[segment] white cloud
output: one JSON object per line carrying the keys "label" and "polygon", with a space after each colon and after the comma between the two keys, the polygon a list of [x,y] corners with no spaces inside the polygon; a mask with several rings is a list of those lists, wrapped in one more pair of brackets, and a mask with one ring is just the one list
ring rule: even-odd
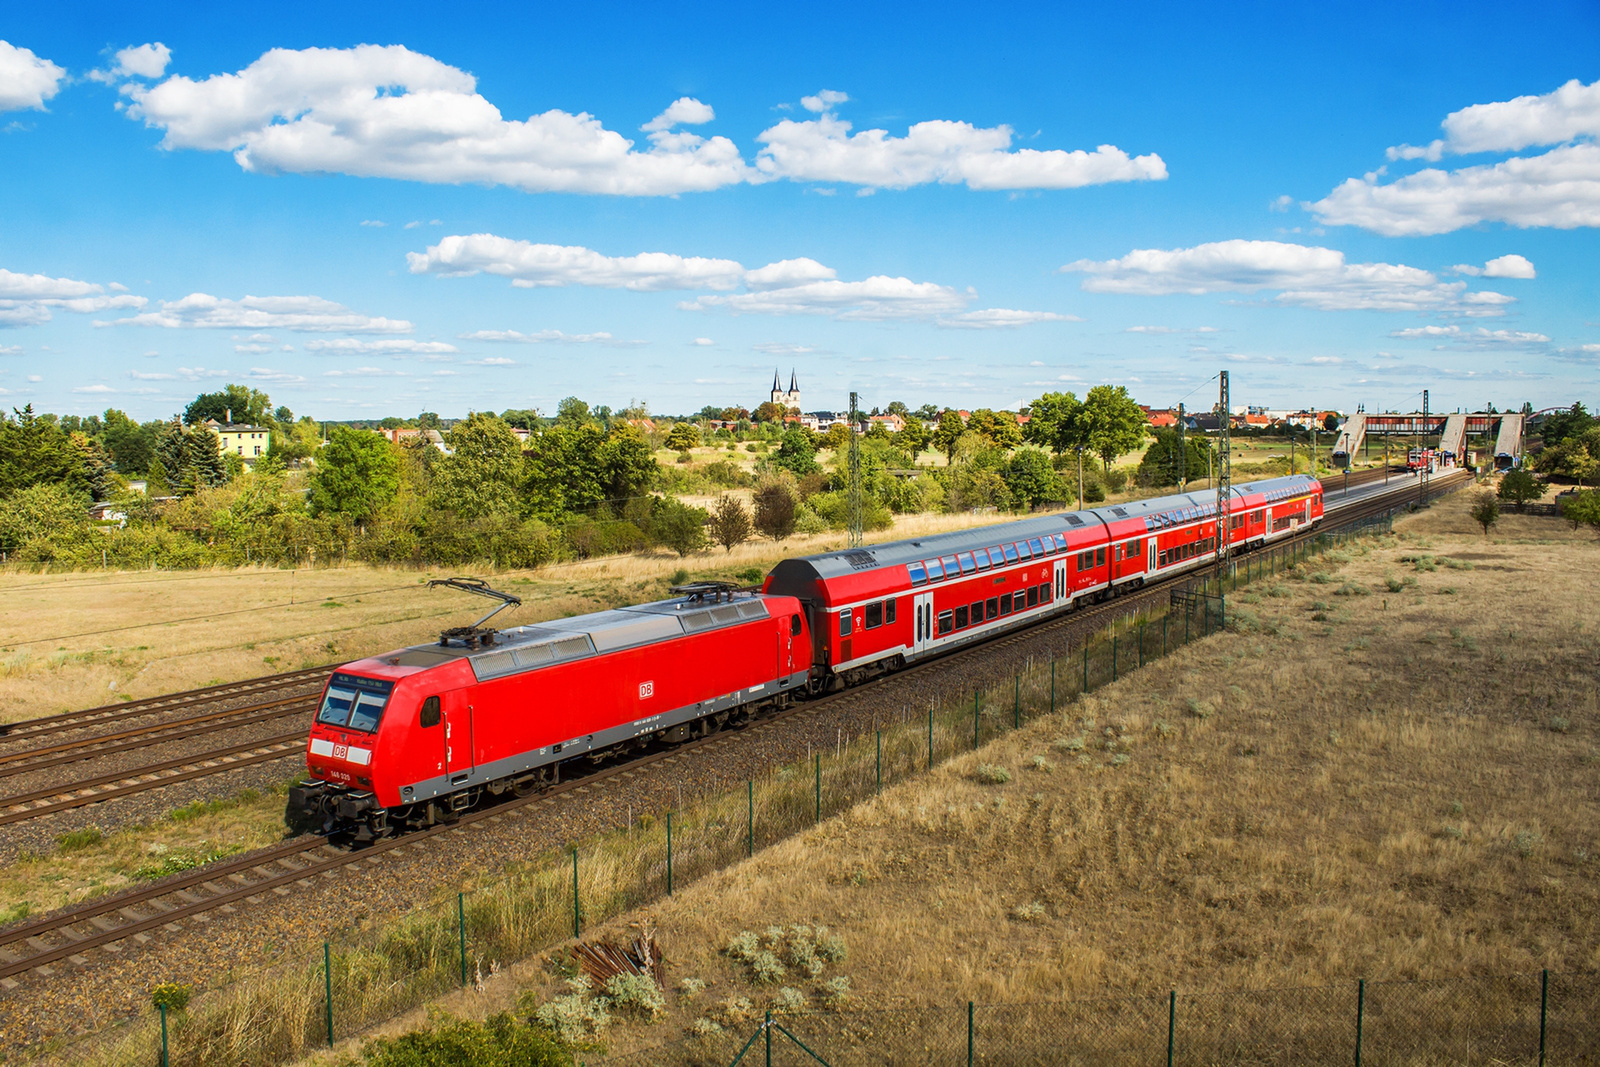
{"label": "white cloud", "polygon": [[364,366],[353,368],[337,369],[324,372],[324,377],[404,377],[408,376],[405,371],[397,369],[386,369]]}
{"label": "white cloud", "polygon": [[1444,233],[1485,222],[1500,222],[1519,227],[1567,228],[1600,226],[1600,150],[1592,142],[1600,133],[1600,81],[1586,86],[1574,79],[1550,93],[1467,107],[1448,115],[1442,123],[1446,136],[1423,147],[1400,145],[1387,149],[1388,159],[1438,162],[1446,154],[1517,151],[1533,146],[1560,145],[1546,153],[1448,171],[1432,167],[1381,185],[1382,171],[1347,180],[1321,201],[1306,205],[1323,223],[1358,226],[1390,236]]}
{"label": "white cloud", "polygon": [[781,289],[813,282],[833,280],[837,275],[835,270],[809,258],[802,257],[772,263],[743,273],[743,280],[746,287],[755,290]]}
{"label": "white cloud", "polygon": [[709,295],[678,305],[685,310],[723,309],[736,314],[809,314],[830,315],[842,320],[861,321],[930,317],[964,310],[970,297],[948,286],[880,275],[854,282],[820,280],[798,285],[731,295]]}
{"label": "white cloud", "polygon": [[508,358],[500,357],[490,357],[479,360],[466,361],[466,365],[502,367],[517,366],[516,361]]}
{"label": "white cloud", "polygon": [[715,117],[713,108],[696,99],[685,96],[675,101],[656,117],[641,127],[642,131],[649,133],[667,130],[676,125],[699,125],[713,121]]}
{"label": "white cloud", "polygon": [[426,342],[407,339],[358,340],[350,339],[320,340],[307,341],[304,346],[307,351],[342,355],[347,354],[421,354],[426,355],[452,353],[459,351],[455,346],[444,342]]}
{"label": "white cloud", "polygon": [[784,356],[795,356],[809,354],[819,351],[815,347],[791,343],[771,342],[753,344],[753,350],[769,355]]}
{"label": "white cloud", "polygon": [[23,349],[19,346],[12,346],[0,345],[0,355],[18,355],[22,353]]}
{"label": "white cloud", "polygon": [[1318,365],[1341,365],[1348,362],[1341,357],[1324,355],[1311,357],[1310,363]]}
{"label": "white cloud", "polygon": [[234,346],[234,351],[243,354],[262,354],[274,351],[274,346],[256,343],[250,343],[248,344],[240,344]]}
{"label": "white cloud", "polygon": [[1488,261],[1483,270],[1484,276],[1520,279],[1532,279],[1536,277],[1536,271],[1532,262],[1519,254],[1508,254]]}
{"label": "white cloud", "polygon": [[632,346],[647,343],[640,341],[619,341],[609,332],[600,332],[580,334],[568,334],[558,330],[548,330],[526,333],[513,330],[497,331],[481,330],[472,333],[460,335],[463,340],[533,344],[547,343],[576,344],[596,343],[611,346]]}
{"label": "white cloud", "polygon": [[1550,338],[1542,333],[1502,329],[1492,330],[1481,327],[1471,330],[1454,325],[1443,326],[1428,325],[1392,331],[1390,336],[1403,339],[1423,339],[1444,342],[1434,347],[1441,349],[1448,347],[1478,350],[1511,349],[1542,349],[1550,343]]}
{"label": "white cloud", "polygon": [[409,321],[362,315],[334,302],[315,296],[244,297],[238,300],[230,300],[202,293],[193,293],[179,300],[161,302],[160,309],[95,325],[129,325],[172,328],[277,329],[307,332],[396,333],[409,332],[413,327]]}
{"label": "white cloud", "polygon": [[1146,325],[1127,327],[1124,332],[1131,333],[1153,334],[1212,333],[1219,332],[1217,327],[1204,326],[1192,328]]}
{"label": "white cloud", "polygon": [[983,129],[962,121],[933,120],[912,124],[903,138],[878,128],[851,134],[852,125],[833,114],[833,107],[849,98],[844,94],[826,90],[801,102],[819,117],[797,121],[785,119],[758,135],[757,169],[765,178],[801,181],[844,182],[875,188],[900,188],[929,183],[964,184],[973,189],[1063,189],[1110,182],[1166,179],[1167,173],[1163,160],[1156,154],[1132,157],[1113,145],[1100,145],[1094,152],[1026,149],[1010,150],[1014,132],[1009,125]]}
{"label": "white cloud", "polygon": [[43,110],[45,102],[56,95],[66,74],[65,69],[25,48],[0,40],[0,111],[31,109]]}
{"label": "white cloud", "polygon": [[21,274],[0,268],[0,326],[25,326],[42,324],[51,320],[53,308],[80,313],[143,307],[148,302],[142,297],[122,294],[105,296],[101,285],[67,278],[54,278],[40,274]]}
{"label": "white cloud", "polygon": [[383,228],[387,226],[387,223],[381,220],[366,219],[360,221],[359,225],[363,227],[376,228]]}
{"label": "white cloud", "polygon": [[715,344],[713,339],[705,337],[696,337],[689,343],[694,346],[711,346]]}
{"label": "white cloud", "polygon": [[980,329],[1013,328],[1042,322],[1081,321],[1080,317],[1049,312],[991,308],[970,311],[936,320],[937,325],[946,328]]}
{"label": "white cloud", "polygon": [[648,291],[703,288],[731,289],[741,281],[745,268],[731,260],[679,256],[667,253],[643,253],[633,256],[611,257],[580,246],[563,246],[517,241],[490,234],[449,235],[423,253],[407,253],[410,273],[461,276],[484,272],[512,278],[512,284],[521,287],[580,285]]}
{"label": "white cloud", "polygon": [[109,386],[102,384],[92,384],[83,386],[74,387],[71,391],[76,394],[102,394],[111,393],[115,391]]}
{"label": "white cloud", "polygon": [[304,377],[288,372],[262,367],[253,367],[248,375],[249,379],[278,384],[298,384],[307,381]]}
{"label": "white cloud", "polygon": [[643,151],[592,116],[553,109],[520,121],[507,119],[477,91],[473,75],[401,46],[362,45],[349,49],[272,49],[241,71],[195,80],[177,75],[152,87],[130,86],[128,114],[164,131],[163,147],[232,152],[242,169],[264,173],[328,172],[439,183],[470,182],[514,187],[525,191],[657,195],[709,190],[746,180],[748,169],[735,145],[724,137],[705,138],[664,128],[649,133],[650,147]]}
{"label": "white cloud", "polygon": [[117,65],[112,72],[117,75],[139,77],[149,79],[158,79],[163,75],[170,60],[171,53],[170,48],[159,42],[122,49],[116,53]]}
{"label": "white cloud", "polygon": [[1275,303],[1326,310],[1450,310],[1465,314],[1500,314],[1499,306],[1514,299],[1492,291],[1465,293],[1466,282],[1440,282],[1432,272],[1403,265],[1383,263],[1348,264],[1339,250],[1271,241],[1228,240],[1173,250],[1141,249],[1110,261],[1079,260],[1060,269],[1087,274],[1082,286],[1086,291],[1143,295],[1276,291]]}
{"label": "white cloud", "polygon": [[221,378],[229,376],[230,372],[225,369],[220,370],[201,367],[190,368],[179,366],[177,370],[178,376],[191,381],[210,378]]}

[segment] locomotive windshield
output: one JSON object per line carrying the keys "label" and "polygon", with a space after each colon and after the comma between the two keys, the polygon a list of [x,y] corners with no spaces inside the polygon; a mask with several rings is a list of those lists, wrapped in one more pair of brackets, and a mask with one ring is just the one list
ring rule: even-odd
{"label": "locomotive windshield", "polygon": [[367,732],[375,732],[393,688],[393,682],[367,678],[336,672],[332,677],[325,697],[317,716],[317,721],[332,726]]}

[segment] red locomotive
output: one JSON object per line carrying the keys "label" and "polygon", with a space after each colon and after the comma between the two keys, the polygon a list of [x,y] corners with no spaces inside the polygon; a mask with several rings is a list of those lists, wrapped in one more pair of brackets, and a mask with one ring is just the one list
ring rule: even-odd
{"label": "red locomotive", "polygon": [[[562,763],[578,759],[599,760],[643,746],[688,740],[829,687],[844,686],[1207,563],[1217,550],[1216,499],[1210,492],[1164,497],[781,561],[757,594],[709,582],[677,588],[674,599],[499,631],[477,625],[446,632],[435,645],[416,646],[343,665],[331,676],[309,736],[307,762],[312,781],[291,788],[287,816],[291,825],[372,839],[404,828],[426,826],[474,805],[483,794],[526,793],[557,781]],[[1229,507],[1230,546],[1250,549],[1320,522],[1323,514],[1321,482],[1297,475],[1237,486]],[[472,581],[436,582],[519,602]]]}

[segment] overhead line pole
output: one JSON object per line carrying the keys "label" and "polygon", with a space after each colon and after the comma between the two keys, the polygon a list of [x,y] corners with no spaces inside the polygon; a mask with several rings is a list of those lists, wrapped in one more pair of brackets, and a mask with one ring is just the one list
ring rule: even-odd
{"label": "overhead line pole", "polygon": [[1230,520],[1231,500],[1231,446],[1230,433],[1231,413],[1229,389],[1229,371],[1220,371],[1219,398],[1219,453],[1216,465],[1216,576],[1219,587],[1224,575],[1231,538]]}
{"label": "overhead line pole", "polygon": [[849,395],[849,425],[848,478],[849,548],[859,548],[864,544],[863,527],[863,508],[859,441],[857,431],[858,413],[858,394],[853,390]]}

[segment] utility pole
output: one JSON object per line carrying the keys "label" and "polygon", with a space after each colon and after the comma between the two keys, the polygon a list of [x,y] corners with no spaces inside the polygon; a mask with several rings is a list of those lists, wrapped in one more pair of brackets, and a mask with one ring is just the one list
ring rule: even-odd
{"label": "utility pole", "polygon": [[1082,512],[1084,503],[1083,474],[1083,447],[1081,444],[1076,447],[1078,463],[1078,475],[1077,479],[1078,493],[1078,510]]}
{"label": "utility pole", "polygon": [[1231,510],[1231,464],[1229,372],[1225,370],[1220,372],[1219,401],[1219,448],[1215,482],[1217,499],[1216,512],[1216,575],[1219,585],[1224,575],[1231,538],[1230,514]]}
{"label": "utility pole", "polygon": [[1187,479],[1187,457],[1185,437],[1185,405],[1181,401],[1178,407],[1178,419],[1177,423],[1179,456],[1178,485],[1180,492],[1184,491]]}
{"label": "utility pole", "polygon": [[863,543],[863,510],[859,443],[857,425],[859,417],[857,392],[853,391],[849,395],[849,430],[848,477],[849,547],[858,549]]}
{"label": "utility pole", "polygon": [[1423,389],[1421,450],[1423,454],[1423,459],[1420,476],[1422,489],[1422,499],[1426,503],[1431,464],[1427,456],[1428,446],[1430,393],[1428,389]]}

